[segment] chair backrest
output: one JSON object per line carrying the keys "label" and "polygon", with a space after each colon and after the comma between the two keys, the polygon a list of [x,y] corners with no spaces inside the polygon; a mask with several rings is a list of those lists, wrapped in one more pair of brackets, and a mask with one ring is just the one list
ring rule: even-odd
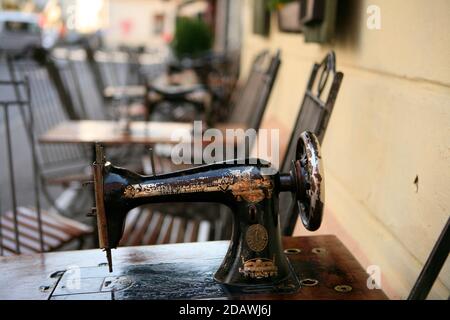
{"label": "chair backrest", "polygon": [[123,86],[128,84],[127,81],[129,72],[130,64],[128,58],[128,53],[116,50],[115,51],[97,50],[95,54],[95,58],[100,67],[100,71],[102,75],[104,82],[106,86]]}
{"label": "chair backrest", "polygon": [[279,67],[281,63],[279,50],[269,61],[269,53],[266,51],[262,51],[255,58],[246,82],[235,103],[229,121],[236,122],[245,123],[248,128],[259,129],[263,115],[265,110],[275,81],[278,73]]}
{"label": "chair backrest", "polygon": [[34,50],[33,58],[39,65],[44,66],[47,71],[49,79],[53,85],[58,95],[58,98],[70,119],[74,120],[78,120],[84,117],[85,113],[84,105],[84,101],[80,99],[81,92],[76,95],[72,95],[69,90],[70,83],[76,81],[75,85],[79,90],[79,84],[76,78],[74,79],[68,66],[63,67],[54,60],[48,50],[42,48]]}
{"label": "chair backrest", "polygon": [[83,43],[83,48],[86,55],[86,61],[90,71],[95,80],[94,84],[100,96],[105,98],[104,93],[106,88],[110,86],[122,86],[136,84],[141,80],[139,57],[139,52],[135,52],[129,48],[114,51],[101,49],[100,47],[94,48],[88,40]]}
{"label": "chair backrest", "polygon": [[96,51],[93,46],[89,41],[87,38],[83,43],[83,49],[85,50],[86,58],[87,63],[92,74],[94,78],[95,79],[94,84],[99,94],[99,95],[103,97],[104,90],[105,90],[107,86],[105,82],[104,81],[100,67],[100,66],[95,57],[95,53]]}
{"label": "chair backrest", "polygon": [[[282,163],[281,172],[288,172],[295,155],[298,138],[302,132],[307,131],[313,132],[318,138],[320,143],[322,143],[326,130],[340,87],[343,77],[343,72],[336,72],[336,61],[334,52],[329,52],[321,63],[315,63],[312,70],[303,99],[284,159]],[[284,235],[291,235],[294,230],[298,215],[294,210],[294,203],[290,194],[286,193],[280,193],[280,214],[282,231]]]}
{"label": "chair backrest", "polygon": [[[84,86],[83,93],[91,97],[101,101],[103,109],[103,118],[115,118],[119,115],[110,108],[111,105],[125,105],[130,104],[132,99],[126,96],[112,98],[105,95],[106,89],[111,88],[132,85],[145,85],[148,79],[155,78],[160,75],[165,71],[166,55],[162,50],[154,50],[148,53],[141,50],[134,50],[131,48],[122,48],[122,51],[114,51],[100,50],[100,48],[94,48],[85,42],[84,46],[77,48],[85,52],[82,58],[74,65],[79,77],[83,74],[82,88]],[[87,112],[89,115],[89,108],[87,108]],[[83,80],[89,78],[89,81]],[[84,85],[89,82],[89,85]],[[90,102],[90,99],[85,100]],[[142,97],[142,100],[146,98]]]}
{"label": "chair backrest", "polygon": [[[119,86],[134,83],[145,73],[146,75],[153,76],[162,72],[163,58],[162,56],[147,54],[140,55],[140,52],[122,53],[122,59],[124,54],[131,54],[130,63],[111,61],[110,56],[117,53],[112,53],[95,51],[95,68],[93,69],[86,50],[78,45],[66,45],[53,49],[50,57],[47,61],[46,66],[55,85],[55,88],[63,87],[63,91],[67,92],[71,99],[68,109],[74,109],[77,116],[82,119],[98,120],[111,119],[115,119],[120,116],[117,108],[111,108],[114,106],[127,105],[131,104],[131,100],[126,97],[116,97],[113,99],[108,99],[104,97],[103,85],[115,87],[111,79],[115,78],[116,73],[121,75],[121,82]],[[100,85],[97,80],[99,77],[102,79]],[[128,76],[131,72],[134,76]],[[59,95],[64,97],[64,93]],[[142,64],[139,59],[142,58]]]}
{"label": "chair backrest", "polygon": [[[0,142],[1,149],[0,154],[7,159],[0,159],[0,171],[8,172],[8,177],[1,175],[2,192],[9,193],[10,199],[10,206],[8,210],[3,206],[8,195],[0,194],[0,256],[12,254],[12,252],[20,254],[24,246],[19,228],[23,229],[23,217],[19,219],[19,205],[32,205],[36,213],[36,221],[25,222],[37,225],[37,233],[36,238],[28,238],[36,241],[40,251],[44,251],[44,241],[41,215],[40,192],[37,173],[37,166],[35,145],[31,145],[31,155],[28,154],[28,150],[23,148],[23,137],[22,132],[24,127],[33,127],[34,123],[30,107],[31,95],[28,80],[0,80],[0,129],[5,131],[4,140]],[[28,115],[24,117],[18,117],[18,113]],[[17,122],[21,118],[23,127]],[[21,148],[13,148],[17,145],[21,145]],[[26,236],[31,237],[29,231]],[[27,123],[23,120],[27,118]],[[9,179],[9,184],[5,181]],[[3,140],[3,134],[0,136]]]}
{"label": "chair backrest", "polygon": [[128,85],[140,85],[144,84],[140,68],[141,68],[140,56],[145,52],[145,47],[120,46],[120,50],[127,54],[127,58],[125,84]]}
{"label": "chair backrest", "polygon": [[213,84],[211,87],[218,98],[218,108],[217,106],[218,119],[226,119],[230,116],[231,106],[231,100],[235,91],[238,82],[240,71],[240,59],[241,57],[240,50],[227,51],[223,56],[223,59],[219,65],[215,67],[212,73]]}
{"label": "chair backrest", "polygon": [[[51,81],[47,70],[33,59],[24,58],[19,60],[10,61],[10,76],[12,80],[28,78],[30,86],[30,91],[33,98],[31,102],[31,108],[34,119],[34,126],[32,136],[30,131],[27,137],[34,137],[31,143],[37,146],[37,149],[40,174],[44,177],[51,175],[69,174],[71,172],[75,172],[86,165],[89,158],[87,149],[78,145],[59,144],[55,145],[39,144],[37,138],[60,123],[71,119],[60,100],[59,96]],[[29,118],[24,120],[28,122]]]}
{"label": "chair backrest", "polygon": [[74,110],[76,115],[79,119],[102,120],[108,118],[107,110],[105,110],[103,98],[98,93],[95,83],[95,79],[92,74],[87,62],[85,52],[76,47],[66,47],[55,49],[46,61],[46,67],[54,84],[55,88],[61,88],[63,92],[60,96],[68,95],[70,99],[69,107],[65,102],[66,109],[70,108]]}

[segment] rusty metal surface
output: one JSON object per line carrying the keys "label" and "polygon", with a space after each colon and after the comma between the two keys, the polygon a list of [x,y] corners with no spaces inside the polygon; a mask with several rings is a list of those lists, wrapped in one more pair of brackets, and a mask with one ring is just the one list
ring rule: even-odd
{"label": "rusty metal surface", "polygon": [[[279,175],[265,176],[261,171],[268,166],[260,163],[254,166],[238,164],[221,163],[157,176],[143,177],[120,168],[116,168],[109,164],[105,165],[104,178],[104,202],[109,239],[109,248],[115,248],[122,235],[124,219],[131,208],[150,203],[191,202],[213,202],[220,203],[230,206],[234,213],[234,229],[233,242],[223,262],[215,276],[219,282],[232,283],[236,285],[252,284],[259,285],[281,281],[289,276],[289,268],[280,248],[280,235],[277,223],[275,206],[277,194],[271,191],[272,186],[276,185]],[[262,265],[257,265],[252,272],[240,272],[239,267],[244,268],[245,264],[249,265],[253,259],[258,259],[274,261],[273,272],[263,277],[253,277],[254,274],[260,274]],[[267,232],[267,243],[263,246],[257,242],[261,237],[252,236],[253,242],[250,246],[245,238],[248,228],[259,223]],[[267,183],[257,184],[264,179]]]}
{"label": "rusty metal surface", "polygon": [[298,188],[302,188],[302,184],[308,186],[306,191],[296,193],[296,205],[294,212],[299,214],[303,224],[308,231],[315,231],[320,227],[322,219],[322,215],[324,207],[324,174],[321,154],[320,153],[319,143],[316,136],[302,133],[297,144],[296,159],[301,159],[293,164],[298,169],[292,171],[297,173],[297,181],[300,179],[303,183],[297,182]]}
{"label": "rusty metal surface", "polygon": [[243,199],[248,202],[256,203],[262,201],[265,197],[270,198],[274,187],[270,178],[266,176],[259,177],[252,175],[252,168],[242,170],[237,170],[233,168],[229,169],[220,176],[206,177],[195,176],[190,179],[184,179],[173,184],[163,181],[159,181],[144,183],[131,184],[126,187],[123,193],[124,198],[132,199],[137,198],[153,197],[167,195],[216,192],[220,191],[224,192],[229,191],[238,199]]}

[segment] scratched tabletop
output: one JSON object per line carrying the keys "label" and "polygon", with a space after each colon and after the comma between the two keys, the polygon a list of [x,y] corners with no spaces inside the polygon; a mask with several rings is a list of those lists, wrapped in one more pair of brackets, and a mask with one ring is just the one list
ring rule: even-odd
{"label": "scratched tabletop", "polygon": [[[285,237],[283,241],[286,255],[290,261],[299,284],[295,289],[288,292],[232,292],[213,281],[213,275],[225,254],[229,243],[224,241],[132,247],[123,247],[113,250],[114,273],[108,273],[104,253],[100,250],[69,251],[7,257],[0,257],[0,299],[103,299],[238,299],[282,299],[299,300],[322,299],[388,299],[381,290],[367,288],[368,276],[365,271],[343,244],[333,235],[302,237]],[[76,282],[81,278],[81,283]]]}
{"label": "scratched tabletop", "polygon": [[[120,130],[120,124],[116,121],[94,120],[73,120],[63,122],[52,128],[39,137],[39,142],[44,143],[71,143],[80,144],[84,143],[91,144],[96,142],[100,142],[106,145],[153,144],[161,143],[166,144],[176,144],[186,142],[193,143],[192,135],[194,128],[193,123],[171,122],[156,122],[130,121],[130,130],[127,134]],[[234,136],[227,141],[226,129],[246,129],[242,123],[221,123],[216,126],[220,133],[217,137],[218,141],[229,144],[235,144],[243,142],[239,137]],[[201,141],[206,145],[211,142],[209,138]],[[198,129],[206,129],[206,126]],[[202,132],[197,133],[202,135]]]}

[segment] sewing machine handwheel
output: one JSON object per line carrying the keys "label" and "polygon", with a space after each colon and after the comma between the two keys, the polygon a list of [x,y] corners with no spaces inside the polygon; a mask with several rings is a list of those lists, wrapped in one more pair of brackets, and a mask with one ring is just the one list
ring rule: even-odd
{"label": "sewing machine handwheel", "polygon": [[295,159],[292,164],[292,172],[294,175],[297,189],[296,196],[296,204],[294,210],[296,210],[300,216],[303,224],[307,230],[314,231],[320,227],[322,219],[324,196],[323,176],[324,177],[321,157],[320,152],[320,145],[316,137],[313,133],[305,131],[299,137],[297,144]]}

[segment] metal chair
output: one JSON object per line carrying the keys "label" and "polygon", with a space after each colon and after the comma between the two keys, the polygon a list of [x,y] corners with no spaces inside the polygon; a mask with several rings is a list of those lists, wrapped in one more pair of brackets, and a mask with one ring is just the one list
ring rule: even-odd
{"label": "metal chair", "polygon": [[[185,118],[194,119],[205,119],[210,126],[219,121],[223,121],[228,117],[230,110],[230,98],[238,78],[238,66],[237,55],[234,53],[223,54],[215,52],[208,52],[195,58],[191,57],[186,57],[180,60],[176,60],[168,63],[168,70],[166,75],[173,83],[150,83],[147,87],[149,96],[147,96],[147,105],[149,110],[149,114],[153,115],[157,114],[162,119],[174,121],[185,121]],[[183,73],[191,70],[191,75],[195,75],[198,83],[185,85],[179,84],[171,79],[177,76],[183,79]],[[176,113],[180,114],[180,109],[189,116],[183,117],[177,116]],[[157,113],[162,113],[162,117]]]}
{"label": "metal chair", "polygon": [[[84,146],[64,144],[39,144],[36,138],[61,122],[71,119],[59,98],[57,90],[53,87],[46,69],[34,60],[29,58],[21,59],[7,59],[9,68],[10,76],[13,81],[27,77],[29,79],[30,91],[33,98],[31,102],[31,111],[30,115],[20,112],[25,123],[29,123],[31,114],[34,119],[34,127],[26,126],[27,134],[30,143],[36,146],[40,180],[42,187],[42,191],[51,206],[64,214],[70,212],[61,203],[61,190],[64,190],[66,195],[71,194],[70,198],[74,201],[78,197],[92,197],[87,193],[82,191],[81,182],[87,180],[90,175],[88,165],[90,161],[90,150]],[[70,213],[87,210],[85,208],[71,208]],[[71,204],[83,205],[83,201],[75,201]],[[16,88],[16,96],[20,98],[20,90]],[[65,202],[68,206],[70,201]]]}
{"label": "metal chair", "polygon": [[[85,52],[78,47],[65,47],[54,50],[52,53],[47,52],[47,58],[45,62],[45,66],[57,92],[64,91],[58,95],[62,97],[68,96],[68,98],[60,100],[69,102],[68,104],[62,103],[69,109],[74,109],[76,113],[76,117],[72,120],[84,119],[89,120],[111,120],[116,119],[118,115],[114,113],[114,108],[104,106],[104,101],[99,95],[93,84],[94,80],[86,62]],[[126,158],[139,158],[145,150],[143,146],[133,145],[126,145],[128,146],[109,147],[108,152],[110,157],[115,163],[119,163]],[[145,109],[142,104],[134,104],[130,106],[123,106],[127,109],[129,118],[136,117],[142,117],[145,113]],[[137,171],[141,171],[142,168],[138,165]],[[119,101],[111,101],[114,103]]]}
{"label": "metal chair", "polygon": [[263,50],[255,56],[250,70],[246,80],[242,88],[238,88],[234,94],[233,103],[230,107],[230,113],[226,122],[235,122],[243,123],[248,128],[259,129],[264,112],[266,110],[267,104],[281,64],[281,53],[279,49],[272,57],[267,50]]}
{"label": "metal chair", "polygon": [[[32,193],[27,195],[34,198],[34,206],[18,206],[17,188],[19,184],[16,180],[15,162],[13,155],[13,137],[17,136],[17,132],[11,132],[11,119],[14,114],[17,118],[22,119],[23,130],[28,127],[33,142],[34,117],[31,108],[31,92],[28,79],[22,81],[18,80],[0,81],[0,86],[10,87],[9,98],[2,92],[3,97],[0,103],[3,114],[2,120],[5,129],[7,162],[7,169],[9,173],[9,190],[11,194],[11,210],[0,214],[0,256],[17,254],[41,252],[56,250],[69,243],[78,240],[81,249],[84,237],[92,233],[92,228],[76,221],[64,217],[54,213],[42,210],[40,195],[39,170],[35,145],[31,142],[31,155],[32,177],[31,182],[33,186]],[[25,117],[17,117],[18,112],[27,116]],[[26,186],[30,184],[30,180],[25,180]],[[0,203],[0,211],[3,209]]]}
{"label": "metal chair", "polygon": [[237,92],[235,102],[231,109],[231,113],[228,122],[238,122],[245,123],[247,128],[259,129],[263,115],[265,110],[278,73],[279,68],[281,64],[280,51],[279,49],[269,61],[269,51],[261,51],[255,58],[246,81],[242,89]]}
{"label": "metal chair", "polygon": [[[260,126],[262,118],[266,109],[271,92],[276,79],[281,62],[280,51],[277,51],[271,58],[268,51],[264,50],[257,54],[253,61],[252,65],[245,83],[241,89],[237,89],[233,98],[234,103],[230,108],[231,112],[228,118],[225,122],[219,124],[226,126],[226,122],[243,124],[246,129],[253,129],[258,130]],[[171,155],[171,146],[157,145],[155,150],[159,156]],[[245,152],[248,156],[253,145],[254,141],[249,141],[245,146]]]}
{"label": "metal chair", "polygon": [[[214,115],[221,114],[216,108],[208,108],[203,101],[198,101],[195,96],[202,93],[206,95],[207,91],[204,85],[195,85],[184,87],[171,86],[167,87],[163,87],[152,85],[149,86],[149,95],[156,94],[158,98],[147,100],[150,116],[157,111],[164,111],[171,114],[176,106],[187,104],[191,104],[196,108],[197,114],[192,119],[203,119],[207,121],[208,125],[213,126],[218,122],[222,121],[227,121],[245,123],[248,128],[259,128],[263,113],[267,104],[273,84],[276,78],[280,63],[280,52],[278,51],[271,59],[268,51],[264,50],[257,55],[254,60],[248,76],[242,89],[233,93],[234,104],[223,106],[220,107],[227,110],[228,117],[222,120]],[[162,105],[166,110],[157,108]]]}
{"label": "metal chair", "polygon": [[[84,61],[90,72],[90,76],[94,79],[92,88],[96,89],[98,95],[103,101],[104,106],[108,109],[108,107],[120,104],[129,106],[135,102],[142,102],[146,94],[146,90],[137,90],[138,93],[129,93],[128,90],[114,90],[117,89],[126,89],[131,85],[144,87],[148,78],[154,78],[163,73],[165,69],[166,57],[158,52],[153,52],[147,53],[141,48],[122,47],[117,50],[107,50],[101,46],[93,44],[91,38],[87,38],[82,41],[80,48],[85,52],[85,59]],[[146,108],[142,107],[133,106],[127,109],[129,113],[142,115],[147,113]],[[149,55],[152,58],[150,63],[144,62]]]}
{"label": "metal chair", "polygon": [[[104,107],[102,98],[97,93],[95,89],[95,81],[90,75],[90,71],[85,59],[85,53],[77,48],[67,47],[55,49],[51,52],[46,52],[47,58],[45,62],[45,66],[53,83],[56,88],[61,88],[66,94],[70,96],[72,103],[72,109],[74,109],[79,119],[102,120],[111,118],[111,116]],[[59,95],[64,97],[64,94]]]}
{"label": "metal chair", "polygon": [[55,48],[52,52],[41,50],[44,57],[41,62],[43,66],[47,69],[49,76],[65,108],[69,110],[74,110],[75,114],[68,112],[69,116],[74,120],[82,119],[99,120],[118,118],[114,109],[109,106],[116,101],[105,102],[105,98],[101,96],[96,88],[97,85],[86,60],[85,52],[77,47],[69,46]]}
{"label": "metal chair", "polygon": [[[90,90],[96,89],[96,93],[103,101],[103,106],[110,119],[116,119],[126,117],[130,119],[148,120],[148,109],[146,105],[148,90],[146,83],[148,77],[155,77],[163,72],[164,59],[158,56],[156,59],[152,59],[149,64],[145,62],[145,58],[152,55],[136,52],[128,48],[125,52],[117,51],[95,50],[85,48],[86,56],[85,65],[89,67],[89,76],[93,79],[96,85],[92,86]],[[98,83],[97,79],[102,79]]]}
{"label": "metal chair", "polygon": [[[298,138],[303,131],[312,131],[318,138],[320,143],[322,143],[327,127],[340,87],[343,77],[343,72],[336,72],[336,60],[334,52],[329,52],[321,63],[315,63],[312,70],[298,115],[282,165],[282,171],[289,170],[296,151],[297,143]],[[284,235],[292,235],[298,216],[298,204],[293,202],[290,194],[282,193],[279,200],[281,227]]]}
{"label": "metal chair", "polygon": [[[446,223],[433,248],[411,291],[408,297],[408,300],[425,300],[430,292],[442,269],[450,253],[450,218],[448,218]],[[448,299],[450,299],[449,295]]]}
{"label": "metal chair", "polygon": [[[37,64],[46,70],[50,83],[59,97],[60,105],[64,108],[65,112],[70,120],[92,120],[109,119],[112,115],[108,115],[103,105],[103,101],[98,95],[92,84],[93,78],[90,77],[90,73],[84,58],[84,51],[77,48],[64,47],[58,49],[53,53],[43,49],[35,50],[33,56]],[[121,163],[122,159],[131,156],[137,158],[142,155],[143,149],[141,146],[129,145],[131,146],[110,147],[108,151],[110,158],[116,163]],[[90,174],[82,173],[69,176],[58,178],[59,181],[67,180],[67,178],[73,178],[79,181],[83,178],[89,180]],[[139,161],[137,161],[137,172],[142,170]],[[55,182],[55,178],[51,180]]]}

